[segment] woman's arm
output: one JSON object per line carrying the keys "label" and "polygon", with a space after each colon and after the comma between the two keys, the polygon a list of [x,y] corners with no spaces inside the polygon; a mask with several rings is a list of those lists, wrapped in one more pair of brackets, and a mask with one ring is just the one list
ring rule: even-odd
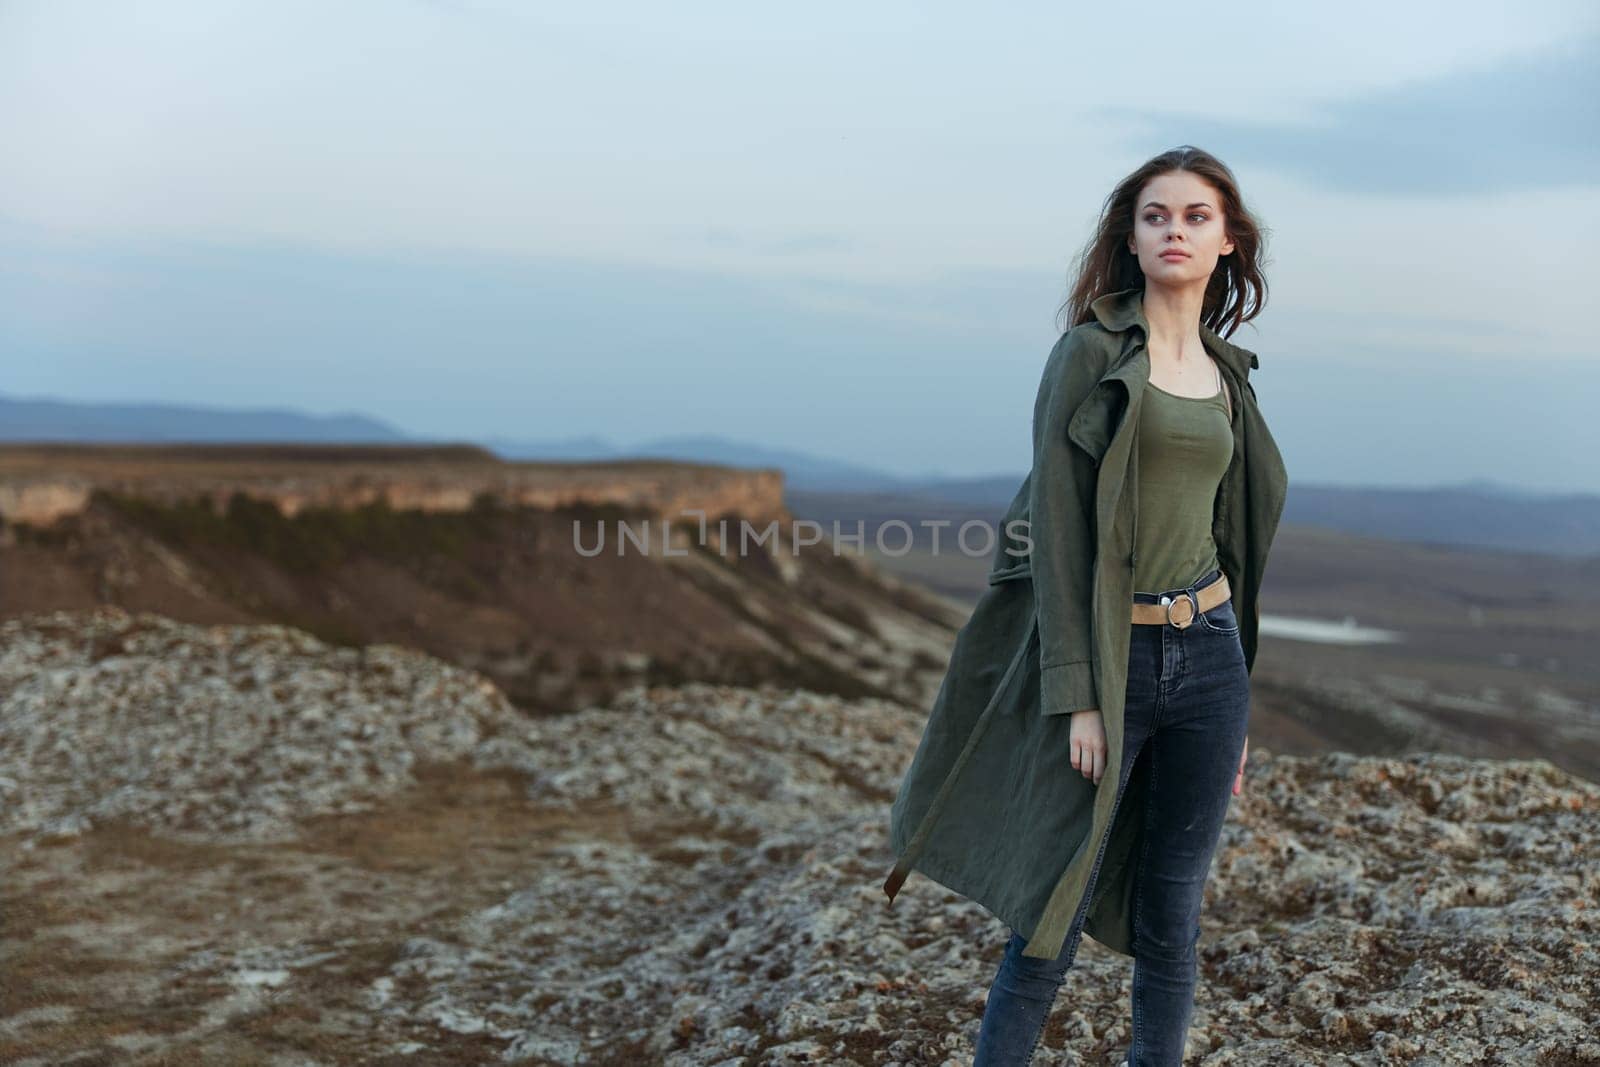
{"label": "woman's arm", "polygon": [[1031,541],[1031,569],[1041,646],[1042,712],[1049,716],[1100,707],[1092,668],[1093,616],[1092,593],[1096,538],[1094,506],[1098,469],[1093,458],[1068,440],[1067,423],[1100,378],[1099,359],[1087,341],[1088,324],[1068,330],[1055,344],[1047,361],[1035,405],[1033,423],[1033,466],[1030,481],[1029,534]]}

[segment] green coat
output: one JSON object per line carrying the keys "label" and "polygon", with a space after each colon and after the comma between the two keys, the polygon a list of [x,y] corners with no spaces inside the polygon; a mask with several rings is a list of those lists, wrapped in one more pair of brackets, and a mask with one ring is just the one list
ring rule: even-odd
{"label": "green coat", "polygon": [[[1033,465],[1005,515],[988,578],[989,586],[960,631],[922,738],[890,811],[890,844],[898,860],[884,887],[891,901],[912,868],[975,901],[1029,939],[1026,956],[1055,959],[1075,925],[1107,947],[1132,956],[1132,856],[1144,790],[1141,782],[1120,783],[1133,588],[1139,411],[1150,368],[1141,286],[1103,295],[1090,304],[1094,318],[1068,329],[1050,352],[1033,413]],[[1259,359],[1201,324],[1202,342],[1220,364],[1231,398],[1235,452],[1218,490],[1213,531],[1220,566],[1230,582],[1247,670],[1254,667],[1259,619],[1258,592],[1286,495],[1287,473],[1247,378]],[[1096,706],[1102,713],[1108,747],[1107,770],[1098,786],[1069,764],[1070,712]]]}

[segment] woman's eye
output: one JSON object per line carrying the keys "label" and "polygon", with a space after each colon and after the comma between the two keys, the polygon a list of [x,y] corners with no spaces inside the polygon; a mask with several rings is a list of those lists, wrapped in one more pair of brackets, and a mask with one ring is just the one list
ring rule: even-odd
{"label": "woman's eye", "polygon": [[1190,216],[1191,219],[1197,222],[1203,223],[1207,217],[1203,214],[1197,213]]}

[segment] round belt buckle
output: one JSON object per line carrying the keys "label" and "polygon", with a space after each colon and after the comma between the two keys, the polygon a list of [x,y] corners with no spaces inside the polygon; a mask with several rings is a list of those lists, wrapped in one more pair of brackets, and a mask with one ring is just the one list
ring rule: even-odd
{"label": "round belt buckle", "polygon": [[1162,595],[1161,602],[1166,608],[1167,621],[1175,627],[1181,630],[1191,625],[1199,610],[1197,599],[1192,591],[1185,591],[1183,596],[1175,599]]}

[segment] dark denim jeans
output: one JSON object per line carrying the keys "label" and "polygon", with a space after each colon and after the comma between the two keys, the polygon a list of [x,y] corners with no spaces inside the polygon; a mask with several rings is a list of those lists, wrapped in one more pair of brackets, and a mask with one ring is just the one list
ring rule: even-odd
{"label": "dark denim jeans", "polygon": [[[1203,891],[1228,807],[1248,724],[1249,685],[1234,607],[1230,599],[1197,616],[1188,627],[1132,623],[1121,782],[1127,782],[1136,760],[1148,762],[1145,821],[1140,831],[1135,872],[1131,1047],[1127,1059],[1129,1067],[1181,1067],[1197,976],[1196,948]],[[1056,995],[1074,959],[1082,927],[1076,924],[1055,961],[1022,956],[1027,939],[1013,929],[989,995],[977,1042],[974,1067],[1006,1067],[1031,1063]],[[1221,576],[1215,568],[1188,588],[1196,592]],[[1160,594],[1135,592],[1135,601],[1159,602]],[[1070,773],[1069,752],[1060,754]]]}

